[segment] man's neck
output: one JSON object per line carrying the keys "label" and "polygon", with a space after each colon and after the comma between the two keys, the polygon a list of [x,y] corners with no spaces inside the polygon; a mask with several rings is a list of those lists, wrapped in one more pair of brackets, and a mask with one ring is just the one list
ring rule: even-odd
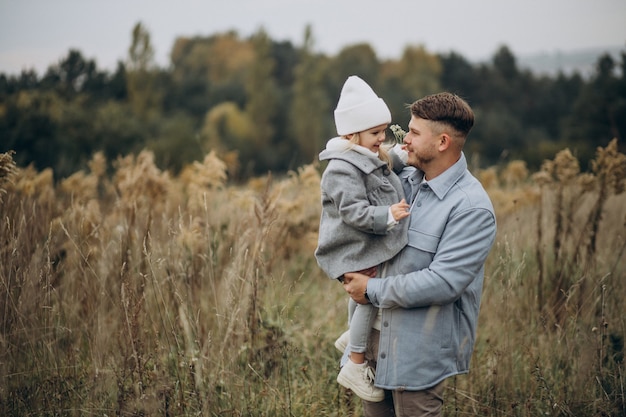
{"label": "man's neck", "polygon": [[446,155],[442,155],[442,158],[438,160],[433,160],[430,165],[421,170],[424,172],[424,178],[426,181],[430,181],[443,173],[447,170],[457,162],[458,162],[462,154],[458,154],[454,154]]}

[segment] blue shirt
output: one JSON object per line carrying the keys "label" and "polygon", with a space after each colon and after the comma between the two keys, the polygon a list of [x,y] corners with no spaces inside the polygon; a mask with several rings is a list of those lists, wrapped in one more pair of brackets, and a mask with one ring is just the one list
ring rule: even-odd
{"label": "blue shirt", "polygon": [[484,276],[484,264],[494,242],[496,233],[496,219],[491,201],[479,181],[468,172],[465,156],[461,155],[460,160],[443,173],[431,180],[423,183],[423,172],[412,168],[405,169],[400,176],[406,195],[411,197],[411,212],[407,246],[384,266],[382,273],[385,279],[375,278],[368,281],[367,292],[372,304],[382,309],[381,326],[375,385],[387,389],[423,390],[433,386],[450,376],[468,372],[474,344]]}

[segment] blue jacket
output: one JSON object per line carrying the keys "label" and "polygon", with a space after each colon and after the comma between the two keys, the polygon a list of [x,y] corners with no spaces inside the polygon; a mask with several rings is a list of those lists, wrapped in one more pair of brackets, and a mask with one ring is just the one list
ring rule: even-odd
{"label": "blue jacket", "polygon": [[469,173],[464,154],[456,164],[432,180],[422,185],[423,172],[408,167],[399,175],[405,191],[412,201],[407,247],[383,267],[384,279],[376,278],[368,280],[367,293],[373,305],[381,308],[380,338],[375,385],[387,389],[423,390],[433,386],[450,376],[468,372],[474,346],[484,275],[484,264],[494,242],[496,233],[496,219],[490,199],[478,180]]}

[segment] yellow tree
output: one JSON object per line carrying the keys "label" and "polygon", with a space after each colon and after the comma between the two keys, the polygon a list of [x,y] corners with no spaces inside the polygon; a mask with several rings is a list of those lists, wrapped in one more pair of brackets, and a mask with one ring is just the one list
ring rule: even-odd
{"label": "yellow tree", "polygon": [[175,43],[170,56],[173,68],[173,76],[177,82],[186,77],[195,77],[200,76],[212,86],[234,83],[243,83],[248,67],[254,63],[255,57],[255,51],[251,42],[239,39],[236,32],[231,31],[222,34],[218,34],[210,37],[178,38]]}
{"label": "yellow tree", "polygon": [[441,87],[439,82],[442,69],[441,62],[437,56],[429,53],[423,46],[407,46],[404,51],[400,61],[389,61],[383,64],[381,71],[381,79],[384,89],[381,93],[389,105],[394,119],[401,118],[401,124],[409,117],[405,107],[405,103],[410,103],[426,95],[438,92]]}
{"label": "yellow tree", "polygon": [[410,94],[416,99],[428,94],[436,93],[440,88],[439,81],[442,69],[441,64],[437,56],[430,53],[422,46],[410,46],[405,48],[401,59],[399,62],[399,75],[402,81],[402,85],[406,90]]}
{"label": "yellow tree", "polygon": [[201,117],[213,106],[225,101],[233,101],[243,107],[246,96],[246,78],[250,67],[255,63],[255,52],[251,41],[239,39],[237,33],[232,31],[207,37],[178,38],[175,43],[170,55],[172,67],[172,78],[177,88],[170,97],[174,105],[191,113],[197,117]]}
{"label": "yellow tree", "polygon": [[210,109],[206,114],[201,132],[202,141],[207,150],[214,151],[227,163],[229,173],[231,177],[236,178],[240,173],[240,150],[245,150],[248,143],[251,143],[252,131],[252,124],[246,114],[240,110],[236,103],[230,102],[223,102]]}

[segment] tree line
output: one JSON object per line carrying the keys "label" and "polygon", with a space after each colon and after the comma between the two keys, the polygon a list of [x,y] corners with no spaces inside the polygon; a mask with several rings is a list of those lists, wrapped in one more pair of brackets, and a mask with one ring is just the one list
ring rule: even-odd
{"label": "tree line", "polygon": [[561,72],[553,76],[539,75],[520,68],[513,53],[505,46],[499,47],[489,62],[473,64],[456,52],[433,54],[420,45],[407,46],[399,59],[381,60],[368,43],[347,45],[335,57],[315,52],[312,28],[306,27],[301,45],[272,40],[263,29],[244,39],[234,31],[203,37],[178,37],[171,51],[169,68],[156,67],[149,33],[140,22],[133,29],[128,55],[112,73],[98,68],[94,60],[86,59],[79,50],[72,50],[40,76],[33,70],[24,70],[18,75],[0,74],[0,152],[15,150],[14,160],[22,166],[33,164],[37,169],[52,168],[58,180],[84,167],[94,153],[101,150],[110,162],[121,156],[149,148],[161,168],[174,171],[214,150],[227,162],[232,179],[243,179],[269,171],[283,172],[314,161],[328,139],[335,135],[333,112],[344,80],[353,73],[362,77],[385,99],[392,112],[393,122],[405,127],[410,117],[406,105],[425,95],[445,90],[463,96],[475,109],[477,121],[466,146],[468,156],[476,166],[493,166],[515,159],[525,160],[532,169],[566,147],[582,162],[591,160],[596,149],[616,137],[624,153],[623,135],[626,131],[626,51],[618,63],[609,53],[600,57],[590,78]]}

